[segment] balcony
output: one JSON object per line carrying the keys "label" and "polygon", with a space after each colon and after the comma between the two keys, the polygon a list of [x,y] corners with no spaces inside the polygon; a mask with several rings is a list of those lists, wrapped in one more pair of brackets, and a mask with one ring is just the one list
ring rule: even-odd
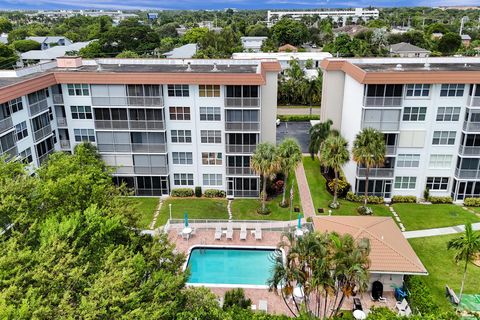
{"label": "balcony", "polygon": [[132,150],[132,146],[130,143],[126,143],[108,144],[97,143],[97,147],[99,152],[131,152]]}
{"label": "balcony", "polygon": [[63,96],[62,94],[54,94],[52,95],[53,103],[56,104],[62,104],[64,103]]}
{"label": "balcony", "polygon": [[129,121],[130,129],[151,130],[165,130],[165,123],[164,121],[136,120],[131,120]]}
{"label": "balcony", "polygon": [[167,175],[168,173],[168,169],[166,166],[162,167],[154,167],[138,166],[134,166],[134,173],[137,174],[150,174]]}
{"label": "balcony", "polygon": [[[255,198],[259,197],[260,191],[250,190],[233,190],[233,195],[234,197],[243,198]],[[228,194],[232,194],[232,190],[230,190],[226,193]]]}
{"label": "balcony", "polygon": [[460,146],[459,149],[459,154],[465,156],[480,156],[480,146]]}
{"label": "balcony", "polygon": [[380,131],[399,131],[399,127],[400,121],[363,121],[362,124],[362,129],[369,127],[372,128],[376,129]]}
{"label": "balcony", "polygon": [[12,159],[13,158],[17,157],[18,153],[18,150],[16,145],[15,145],[10,148],[4,151],[2,152],[4,153],[0,153],[0,155],[5,156],[5,155],[7,156],[6,159],[8,161]]}
{"label": "balcony", "polygon": [[[369,178],[393,178],[394,174],[394,168],[371,168],[369,171]],[[357,177],[365,177],[366,175],[366,168],[363,168],[357,167]]]}
{"label": "balcony", "polygon": [[92,106],[133,106],[154,107],[159,107],[163,106],[163,97],[130,97],[124,96],[126,97],[92,97]]}
{"label": "balcony", "polygon": [[46,99],[45,99],[29,105],[29,109],[28,107],[30,117],[32,117],[45,111],[46,110],[48,110],[48,103]]}
{"label": "balcony", "polygon": [[230,108],[259,108],[260,106],[260,99],[257,97],[250,97],[252,98],[245,97],[243,98],[239,97],[226,97],[225,100],[225,107]]}
{"label": "balcony", "polygon": [[44,154],[42,156],[38,157],[38,162],[40,166],[46,159],[47,161],[48,156],[55,151],[53,150],[55,149],[52,149],[50,150]]}
{"label": "balcony", "polygon": [[57,120],[57,126],[60,127],[67,127],[67,118],[65,117],[58,117],[56,118]]}
{"label": "balcony", "polygon": [[466,132],[480,132],[480,122],[476,122],[464,121],[463,126],[463,130]]}
{"label": "balcony", "polygon": [[480,107],[480,96],[469,96],[468,99],[467,106],[476,107]]}
{"label": "balcony", "polygon": [[160,144],[152,143],[148,144],[138,143],[132,143],[132,152],[136,152],[157,153],[166,153],[167,148],[165,144]]}
{"label": "balcony", "polygon": [[128,120],[96,120],[94,121],[95,125],[95,129],[129,129]]}
{"label": "balcony", "polygon": [[60,146],[62,150],[70,150],[71,146],[70,145],[70,141],[68,140],[60,140]]}
{"label": "balcony", "polygon": [[52,134],[52,130],[50,124],[49,124],[44,127],[36,131],[34,131],[34,141],[37,142],[46,137]]}
{"label": "balcony", "polygon": [[396,154],[397,146],[387,145],[386,146],[386,155],[394,155]]}
{"label": "balcony", "polygon": [[251,154],[255,151],[256,147],[256,145],[237,145],[227,144],[226,147],[226,153],[243,154]]}
{"label": "balcony", "polygon": [[227,167],[226,170],[227,175],[256,175],[254,171],[249,167]]}
{"label": "balcony", "polygon": [[260,123],[258,122],[226,122],[225,125],[225,130],[228,131],[259,131],[260,129]]}
{"label": "balcony", "polygon": [[370,97],[366,96],[364,99],[364,107],[398,107],[398,108],[402,107],[402,103],[403,99],[402,97]]}
{"label": "balcony", "polygon": [[480,170],[470,169],[462,169],[456,168],[455,173],[455,177],[461,179],[479,179],[480,177]]}
{"label": "balcony", "polygon": [[7,118],[0,120],[0,133],[2,133],[13,127],[13,122],[11,117],[7,117]]}

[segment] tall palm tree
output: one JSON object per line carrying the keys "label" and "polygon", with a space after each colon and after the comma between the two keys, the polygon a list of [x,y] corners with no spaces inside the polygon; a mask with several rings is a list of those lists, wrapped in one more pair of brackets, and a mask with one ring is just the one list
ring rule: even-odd
{"label": "tall palm tree", "polygon": [[312,105],[314,100],[318,100],[321,96],[322,90],[322,80],[321,76],[317,76],[317,77],[306,81],[306,85],[304,87],[305,92],[304,90],[305,97],[309,104],[310,108],[310,115],[312,115]]}
{"label": "tall palm tree", "polygon": [[453,239],[448,242],[447,247],[449,249],[455,250],[454,260],[458,263],[458,262],[463,261],[465,262],[462,281],[459,296],[459,301],[461,302],[467,271],[467,267],[469,263],[473,262],[476,257],[480,252],[480,233],[473,231],[471,223],[467,223],[465,226],[465,233],[461,236]]}
{"label": "tall palm tree", "polygon": [[324,142],[321,149],[320,156],[320,162],[323,166],[328,167],[333,169],[334,173],[334,196],[332,204],[330,205],[333,209],[338,207],[337,195],[338,185],[338,174],[342,169],[343,165],[345,165],[349,160],[348,142],[341,136],[336,136],[330,135]]}
{"label": "tall palm tree", "polygon": [[309,147],[309,151],[311,155],[312,159],[318,153],[321,148],[321,146],[325,139],[330,135],[333,121],[329,119],[324,122],[318,123],[311,127],[309,131],[310,138]]}
{"label": "tall palm tree", "polygon": [[276,147],[272,144],[268,142],[264,142],[257,145],[256,149],[251,158],[250,166],[253,170],[263,178],[262,195],[261,193],[262,205],[262,213],[265,213],[266,191],[267,179],[275,175],[279,168],[279,164]]}
{"label": "tall palm tree", "polygon": [[383,133],[373,128],[365,128],[357,134],[353,144],[352,153],[354,161],[361,165],[365,166],[365,193],[364,206],[367,207],[368,189],[368,182],[369,172],[372,167],[383,165],[385,158],[386,148]]}
{"label": "tall palm tree", "polygon": [[285,138],[280,144],[277,149],[279,160],[280,169],[283,171],[284,177],[283,195],[282,200],[282,206],[285,206],[286,199],[285,198],[289,173],[297,167],[302,160],[302,154],[301,149],[296,139],[290,138]]}

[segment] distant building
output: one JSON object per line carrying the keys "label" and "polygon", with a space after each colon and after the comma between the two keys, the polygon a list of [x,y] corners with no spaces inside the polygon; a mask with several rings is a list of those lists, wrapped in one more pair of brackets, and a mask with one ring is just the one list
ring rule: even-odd
{"label": "distant building", "polygon": [[33,50],[21,53],[20,58],[20,65],[24,65],[33,64],[40,62],[41,63],[53,61],[59,57],[65,56],[69,52],[77,52],[81,49],[87,46],[91,42],[89,41],[87,42],[79,42],[67,45],[61,46],[55,46],[48,49],[42,50]]}
{"label": "distant building", "polygon": [[471,37],[470,36],[466,34],[462,34],[461,37],[462,42],[464,46],[470,46],[471,41]]}
{"label": "distant building", "polygon": [[166,58],[177,59],[185,59],[192,58],[196,53],[198,49],[198,45],[196,44],[187,44],[182,46],[181,46],[163,54]]}
{"label": "distant building", "polygon": [[389,51],[391,56],[404,57],[428,57],[431,53],[430,51],[420,47],[413,45],[409,43],[402,42],[400,43],[394,44],[390,46]]}
{"label": "distant building", "polygon": [[285,44],[285,45],[279,47],[278,50],[280,52],[298,52],[298,48],[294,46],[289,44]]}
{"label": "distant building", "polygon": [[41,50],[45,50],[55,46],[67,46],[72,44],[73,42],[67,38],[63,36],[46,36],[42,37],[36,36],[31,36],[33,37],[29,37],[25,38],[28,40],[32,40],[41,44]]}
{"label": "distant building", "polygon": [[158,19],[158,13],[154,12],[150,12],[152,13],[147,13],[147,18],[149,21],[153,21],[157,19]]}
{"label": "distant building", "polygon": [[261,51],[261,47],[263,43],[269,37],[263,36],[243,36],[245,37],[241,37],[242,46],[243,46],[245,52],[259,52]]}
{"label": "distant building", "polygon": [[352,37],[364,31],[368,30],[368,28],[364,26],[358,25],[347,25],[349,26],[345,26],[333,29],[333,33],[336,34],[345,33]]}

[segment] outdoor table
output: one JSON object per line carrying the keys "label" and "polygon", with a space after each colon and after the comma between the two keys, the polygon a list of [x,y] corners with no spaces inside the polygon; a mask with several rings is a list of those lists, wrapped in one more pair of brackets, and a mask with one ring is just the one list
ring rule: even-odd
{"label": "outdoor table", "polygon": [[304,235],[304,232],[300,229],[296,229],[295,234],[295,236],[300,237]]}
{"label": "outdoor table", "polygon": [[355,310],[353,313],[354,318],[359,320],[363,320],[366,319],[366,315],[364,311],[360,310]]}
{"label": "outdoor table", "polygon": [[192,232],[192,228],[190,227],[185,227],[182,231],[182,235],[186,235],[187,237],[188,239],[189,237]]}

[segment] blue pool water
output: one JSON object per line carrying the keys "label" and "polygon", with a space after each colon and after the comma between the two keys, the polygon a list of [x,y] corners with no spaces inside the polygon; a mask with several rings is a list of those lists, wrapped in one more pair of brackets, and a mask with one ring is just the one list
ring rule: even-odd
{"label": "blue pool water", "polygon": [[272,249],[239,249],[231,248],[227,249],[223,248],[194,248],[191,252],[187,266],[190,270],[191,274],[188,283],[223,284],[266,285],[267,281],[271,276],[272,269],[274,264],[273,259],[277,251]]}

